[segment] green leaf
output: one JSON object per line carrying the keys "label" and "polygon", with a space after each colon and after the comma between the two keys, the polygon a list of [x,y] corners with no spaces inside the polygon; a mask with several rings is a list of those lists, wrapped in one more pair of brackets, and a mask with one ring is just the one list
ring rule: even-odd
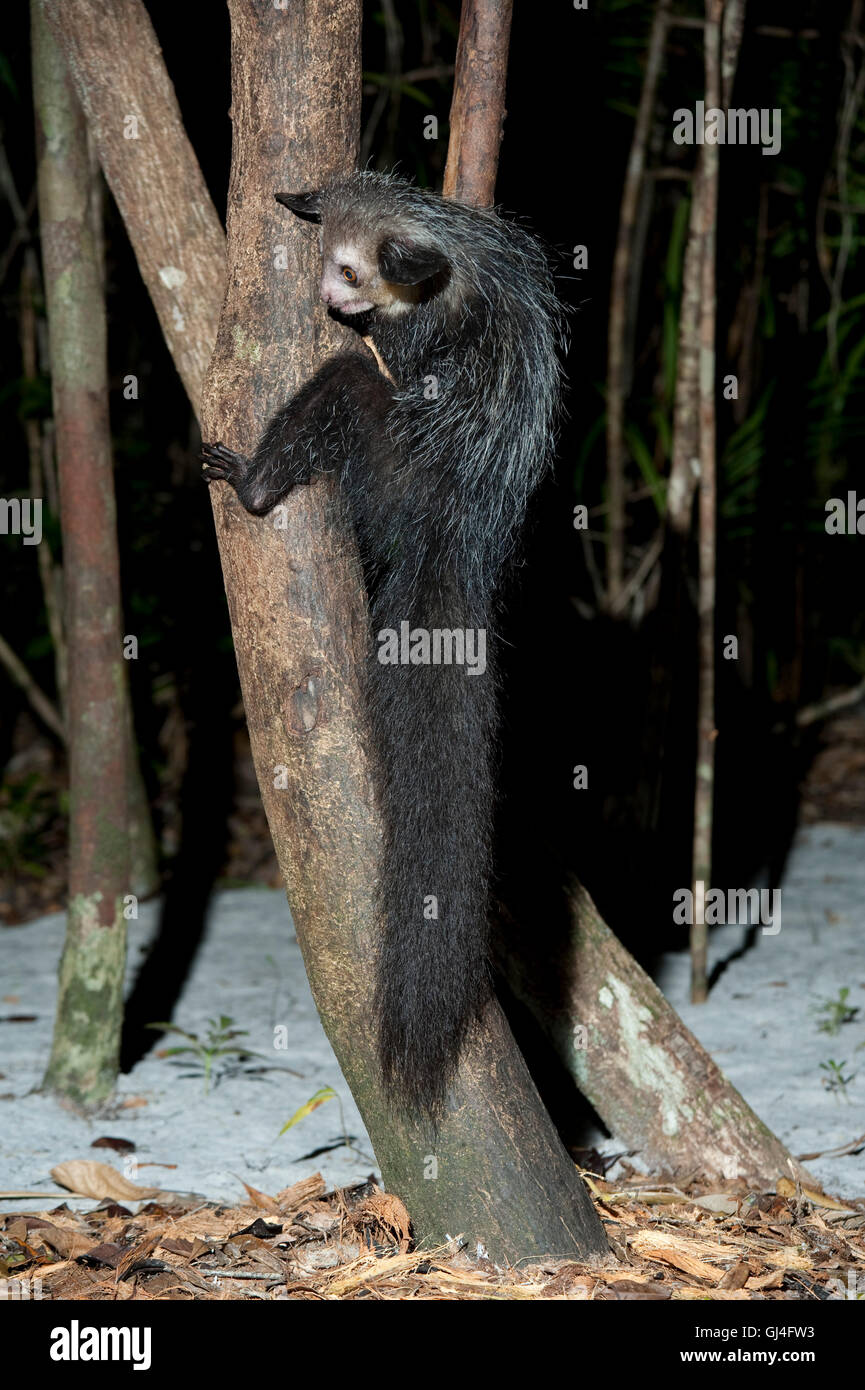
{"label": "green leaf", "polygon": [[300,1107],[286,1123],[280,1131],[280,1137],[296,1124],[306,1117],[328,1100],[336,1098],[336,1092],[329,1085],[318,1090],[304,1105]]}
{"label": "green leaf", "polygon": [[651,454],[641,433],[635,425],[626,425],[624,432],[625,439],[645,481],[651,490],[654,503],[662,521],[666,510],[666,482],[661,476],[655,466]]}

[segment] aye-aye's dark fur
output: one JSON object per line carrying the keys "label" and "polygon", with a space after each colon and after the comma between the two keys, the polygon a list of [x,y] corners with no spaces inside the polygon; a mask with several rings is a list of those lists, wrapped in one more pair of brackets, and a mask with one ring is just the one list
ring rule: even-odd
{"label": "aye-aye's dark fur", "polygon": [[388,382],[363,348],[330,359],[269,424],[250,463],[220,446],[205,446],[206,475],[231,481],[246,509],[261,515],[314,473],[336,470],[349,502],[370,589],[372,639],[368,670],[368,706],[385,831],[380,893],[382,930],[376,1001],[382,1072],[394,1099],[412,1111],[439,1112],[468,1030],[489,996],[487,953],[497,683],[487,641],[487,671],[472,675],[464,664],[381,664],[377,636],[385,629],[490,630],[503,569],[513,555],[529,497],[550,462],[561,375],[557,357],[562,321],[544,254],[532,236],[488,211],[474,210],[391,177],[366,171],[313,194],[277,196],[304,219],[322,222],[322,298],[373,340],[393,382]]}

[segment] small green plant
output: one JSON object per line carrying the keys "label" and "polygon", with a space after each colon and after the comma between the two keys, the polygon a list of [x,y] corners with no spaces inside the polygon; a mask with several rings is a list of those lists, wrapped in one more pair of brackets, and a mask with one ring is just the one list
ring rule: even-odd
{"label": "small green plant", "polygon": [[204,1080],[204,1093],[208,1095],[214,1063],[225,1057],[233,1057],[240,1063],[262,1056],[242,1045],[235,1044],[234,1039],[248,1035],[247,1031],[233,1028],[233,1018],[223,1015],[216,1019],[208,1019],[209,1029],[204,1039],[169,1022],[158,1022],[147,1024],[150,1029],[175,1033],[188,1040],[184,1045],[159,1050],[159,1057],[170,1057],[192,1053],[195,1064],[201,1067]]}
{"label": "small green plant", "polygon": [[327,1101],[333,1099],[337,1100],[339,1107],[344,1137],[345,1135],[345,1127],[340,1098],[333,1088],[329,1086],[325,1086],[317,1091],[307,1102],[303,1104],[285,1124],[279,1132],[280,1137]]}
{"label": "small green plant", "polygon": [[847,1065],[845,1060],[840,1062],[830,1058],[828,1061],[820,1064],[820,1069],[826,1073],[823,1079],[823,1086],[838,1099],[842,1096],[849,1102],[846,1089],[850,1082],[854,1079],[855,1073],[847,1076],[843,1075],[843,1068]]}
{"label": "small green plant", "polygon": [[318,1090],[311,1098],[295,1111],[279,1132],[279,1138],[326,1102],[330,1100],[336,1100],[339,1112],[341,1129],[340,1134],[342,1144],[352,1152],[358,1155],[367,1163],[370,1157],[352,1143],[352,1136],[348,1134],[345,1119],[344,1110],[340,1096],[331,1086],[327,1085]]}
{"label": "small green plant", "polygon": [[860,1011],[858,1006],[852,1006],[847,1003],[850,992],[849,987],[841,987],[837,999],[828,999],[812,1010],[815,1014],[823,1016],[818,1024],[818,1030],[832,1036],[836,1035],[844,1024],[849,1023],[855,1020]]}

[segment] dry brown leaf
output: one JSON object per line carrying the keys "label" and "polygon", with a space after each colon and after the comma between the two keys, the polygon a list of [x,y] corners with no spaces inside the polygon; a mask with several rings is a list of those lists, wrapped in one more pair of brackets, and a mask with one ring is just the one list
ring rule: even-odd
{"label": "dry brown leaf", "polygon": [[280,1207],[276,1199],[244,1182],[242,1179],[239,1179],[249,1196],[254,1206],[267,1211],[272,1214],[276,1215],[280,1214]]}
{"label": "dry brown leaf", "polygon": [[740,1261],[727,1270],[717,1285],[718,1289],[730,1289],[735,1290],[743,1288],[754,1272],[748,1262]]}
{"label": "dry brown leaf", "polygon": [[[856,1210],[841,1202],[821,1192],[809,1187],[802,1186],[799,1190],[801,1196],[817,1207],[851,1215],[859,1214]],[[777,1183],[777,1191],[779,1195],[788,1198],[795,1198],[797,1194],[796,1186],[788,1178],[780,1178]]]}
{"label": "dry brown leaf", "polygon": [[640,1231],[629,1243],[632,1252],[670,1265],[694,1276],[707,1279],[713,1284],[717,1282],[723,1271],[701,1259],[697,1251],[721,1257],[722,1252],[702,1242],[686,1240],[666,1231]]}
{"label": "dry brown leaf", "polygon": [[136,1185],[127,1180],[110,1165],[91,1160],[78,1159],[62,1163],[51,1169],[50,1175],[59,1184],[75,1194],[99,1200],[110,1198],[116,1200],[142,1200],[166,1195],[162,1189]]}
{"label": "dry brown leaf", "polygon": [[65,1260],[74,1260],[87,1251],[92,1245],[92,1239],[79,1230],[71,1230],[53,1226],[41,1226],[36,1233],[43,1242]]}
{"label": "dry brown leaf", "polygon": [[151,1232],[126,1252],[116,1266],[117,1280],[123,1280],[138,1265],[148,1258],[160,1243],[164,1230],[163,1228],[159,1228]]}

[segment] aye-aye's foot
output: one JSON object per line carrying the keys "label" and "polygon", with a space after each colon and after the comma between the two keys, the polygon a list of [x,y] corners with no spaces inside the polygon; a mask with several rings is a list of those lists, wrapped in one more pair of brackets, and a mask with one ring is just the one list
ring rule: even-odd
{"label": "aye-aye's foot", "polygon": [[203,465],[202,474],[208,484],[220,480],[227,481],[236,489],[248,470],[249,461],[245,456],[235,452],[220,442],[210,444],[203,443],[200,455]]}

